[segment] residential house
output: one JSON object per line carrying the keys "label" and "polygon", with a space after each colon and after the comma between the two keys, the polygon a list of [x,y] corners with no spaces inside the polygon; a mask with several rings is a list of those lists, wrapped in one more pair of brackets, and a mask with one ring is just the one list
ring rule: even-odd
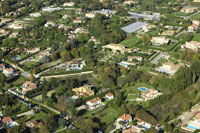
{"label": "residential house", "polygon": [[94,98],[86,102],[86,108],[89,110],[95,109],[103,104],[102,103],[102,102],[100,98],[99,97],[95,97],[97,98]]}
{"label": "residential house", "polygon": [[82,70],[86,65],[85,61],[81,61],[81,59],[73,59],[68,66],[67,70],[66,68],[67,71],[72,70]]}
{"label": "residential house", "polygon": [[84,22],[82,18],[80,17],[79,17],[75,19],[74,18],[73,23],[80,23]]}
{"label": "residential house", "polygon": [[112,43],[104,46],[102,46],[102,50],[105,51],[107,49],[111,50],[112,53],[115,53],[120,52],[122,54],[127,53],[131,53],[131,49],[126,48],[124,45],[118,44],[114,44]]}
{"label": "residential house", "polygon": [[156,69],[155,70],[159,72],[166,73],[172,75],[179,70],[179,68],[183,66],[182,64],[175,64],[171,62],[167,62],[163,64],[163,65]]}
{"label": "residential house", "polygon": [[94,18],[96,15],[96,13],[92,12],[88,12],[90,13],[86,13],[85,16],[88,18]]}
{"label": "residential house", "polygon": [[63,8],[57,7],[49,6],[51,7],[44,7],[43,6],[42,11],[48,12],[52,12],[57,10],[61,10]]}
{"label": "residential house", "polygon": [[23,26],[23,22],[21,21],[14,21],[13,23],[9,24],[8,28],[15,29],[23,29],[24,27]]}
{"label": "residential house", "polygon": [[11,117],[3,117],[3,119],[1,120],[4,124],[8,125],[12,124],[13,121]]}
{"label": "residential house", "polygon": [[143,130],[143,128],[140,128],[136,126],[132,126],[131,128],[123,130],[123,132],[121,133],[141,133]]}
{"label": "residential house", "polygon": [[142,99],[145,101],[147,101],[155,98],[163,94],[154,89],[147,89],[147,90],[142,92],[141,95]]}
{"label": "residential house", "polygon": [[37,47],[32,49],[27,49],[26,52],[28,54],[32,54],[36,53],[40,51],[40,50],[39,46],[37,49]]}
{"label": "residential house", "polygon": [[5,69],[5,65],[4,64],[0,64],[0,71],[4,71],[2,70]]}
{"label": "residential house", "polygon": [[147,24],[149,25],[144,25],[142,28],[143,32],[146,32],[144,33],[149,32],[150,29],[153,29],[158,27],[155,25],[151,25]]}
{"label": "residential house", "polygon": [[122,3],[125,5],[130,5],[135,4],[135,1],[129,0],[127,0]]}
{"label": "residential house", "polygon": [[128,61],[132,62],[132,61],[136,60],[140,62],[143,60],[143,57],[139,56],[128,56]]}
{"label": "residential house", "polygon": [[3,73],[7,76],[12,76],[10,75],[14,74],[14,69],[12,68],[5,68],[4,70],[3,68]]}
{"label": "residential house", "polygon": [[9,37],[10,38],[15,38],[20,34],[18,32],[14,32],[10,34]]}
{"label": "residential house", "polygon": [[195,24],[194,24],[190,26],[188,26],[188,32],[193,32],[197,30],[199,26]]}
{"label": "residential house", "polygon": [[151,128],[151,124],[148,123],[139,118],[135,118],[135,119],[137,122],[137,126],[144,128],[146,130],[150,128]]}
{"label": "residential house", "polygon": [[55,26],[57,25],[53,22],[49,21],[45,23],[47,24],[44,25],[44,27]]}
{"label": "residential house", "polygon": [[132,120],[132,116],[129,114],[125,114],[121,116],[117,119],[116,123],[116,127],[117,129],[122,128],[129,128],[130,127],[130,123]]}
{"label": "residential house", "polygon": [[29,14],[31,17],[40,17],[42,15],[38,12],[33,13]]}
{"label": "residential house", "polygon": [[180,12],[187,13],[192,13],[198,10],[198,7],[188,6],[184,6],[180,11]]}
{"label": "residential house", "polygon": [[200,42],[194,41],[189,41],[191,42],[186,42],[185,47],[194,51],[198,52],[200,49]]}
{"label": "residential house", "polygon": [[164,44],[168,44],[170,40],[170,39],[167,38],[163,36],[160,36],[156,37],[152,37],[151,42],[154,44],[162,44],[160,45]]}
{"label": "residential house", "polygon": [[72,89],[72,91],[73,91],[77,94],[75,95],[82,96],[94,96],[94,90],[91,89],[91,85],[86,85],[79,87]]}
{"label": "residential house", "polygon": [[71,7],[75,6],[75,3],[73,2],[67,2],[62,5],[65,6]]}
{"label": "residential house", "polygon": [[83,33],[87,34],[88,32],[85,28],[81,27],[77,27],[79,28],[76,28],[74,32],[75,34],[79,33]]}
{"label": "residential house", "polygon": [[192,24],[199,25],[200,25],[200,21],[198,20],[192,20]]}
{"label": "residential house", "polygon": [[30,128],[35,128],[33,127],[37,128],[39,124],[37,121],[27,121],[26,124],[26,126]]}
{"label": "residential house", "polygon": [[9,34],[9,31],[3,30],[5,29],[0,29],[0,36],[5,36]]}
{"label": "residential house", "polygon": [[25,94],[29,91],[31,91],[37,88],[37,85],[36,84],[29,81],[25,81],[27,82],[24,82],[22,90],[22,93]]}
{"label": "residential house", "polygon": [[193,0],[193,2],[200,2],[200,0]]}
{"label": "residential house", "polygon": [[107,100],[111,100],[114,99],[114,95],[110,93],[107,93],[105,96],[105,97]]}
{"label": "residential house", "polygon": [[108,17],[110,17],[117,12],[115,10],[103,9],[102,10],[96,11],[94,12],[98,13],[103,14]]}

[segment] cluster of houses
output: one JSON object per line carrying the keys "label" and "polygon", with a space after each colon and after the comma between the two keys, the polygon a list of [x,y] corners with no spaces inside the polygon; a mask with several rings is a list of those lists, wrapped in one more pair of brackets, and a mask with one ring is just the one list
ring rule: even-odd
{"label": "cluster of houses", "polygon": [[[114,124],[116,127],[116,129],[120,129],[124,130],[121,132],[126,133],[139,133],[144,131],[152,127],[152,125],[147,122],[144,121],[139,118],[131,116],[130,114],[124,114],[118,118],[117,119]],[[132,121],[135,120],[137,121],[136,125],[134,125],[133,126]]]}
{"label": "cluster of houses", "polygon": [[187,126],[180,127],[183,129],[187,131],[193,132],[198,129],[200,129],[200,112],[194,112],[196,113],[192,116],[194,117],[190,119],[186,125]]}
{"label": "cluster of houses", "polygon": [[15,69],[11,67],[6,67],[6,65],[2,64],[0,64],[0,72],[1,70],[3,74],[6,74],[4,75],[8,77],[18,75],[17,71],[16,73],[15,70]]}
{"label": "cluster of houses", "polygon": [[183,66],[183,64],[175,64],[171,62],[165,62],[167,63],[163,63],[162,66],[159,67],[154,69],[154,70],[159,72],[164,73],[171,75],[174,75],[179,69],[179,68]]}

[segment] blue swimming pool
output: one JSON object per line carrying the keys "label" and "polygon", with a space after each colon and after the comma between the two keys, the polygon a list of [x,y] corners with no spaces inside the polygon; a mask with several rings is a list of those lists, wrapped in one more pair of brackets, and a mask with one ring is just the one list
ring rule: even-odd
{"label": "blue swimming pool", "polygon": [[153,44],[153,46],[160,46],[162,44]]}
{"label": "blue swimming pool", "polygon": [[145,128],[146,130],[150,129],[148,128],[147,127],[142,125],[141,127]]}
{"label": "blue swimming pool", "polygon": [[137,88],[142,91],[146,91],[148,89],[144,87],[139,87],[141,88]]}
{"label": "blue swimming pool", "polygon": [[22,58],[16,57],[11,58],[14,60],[20,60]]}
{"label": "blue swimming pool", "polygon": [[123,66],[127,66],[128,64],[122,62],[118,63]]}
{"label": "blue swimming pool", "polygon": [[191,125],[187,125],[187,127],[195,130],[199,128],[196,127]]}

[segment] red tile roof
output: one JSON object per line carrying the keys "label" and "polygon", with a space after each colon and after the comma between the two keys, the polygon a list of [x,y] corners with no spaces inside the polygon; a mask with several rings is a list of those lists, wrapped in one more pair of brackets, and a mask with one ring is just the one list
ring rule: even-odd
{"label": "red tile roof", "polygon": [[129,114],[125,114],[120,117],[120,118],[125,121],[126,120],[130,119],[131,117],[131,115]]}
{"label": "red tile roof", "polygon": [[99,97],[95,97],[97,98],[94,98],[90,100],[89,101],[89,102],[94,103],[101,100]]}
{"label": "red tile roof", "polygon": [[10,118],[12,117],[4,117],[2,120],[3,123],[5,123],[13,119]]}

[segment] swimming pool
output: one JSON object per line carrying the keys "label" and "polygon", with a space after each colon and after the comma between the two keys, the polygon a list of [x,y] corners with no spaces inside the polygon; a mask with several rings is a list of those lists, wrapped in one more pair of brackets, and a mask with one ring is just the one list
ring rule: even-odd
{"label": "swimming pool", "polygon": [[191,125],[187,125],[188,128],[195,129],[193,130],[200,129],[196,127]]}
{"label": "swimming pool", "polygon": [[153,46],[161,46],[161,44],[153,44]]}
{"label": "swimming pool", "polygon": [[22,58],[16,57],[11,58],[14,60],[20,60]]}
{"label": "swimming pool", "polygon": [[145,128],[146,130],[150,128],[146,128],[148,127],[142,125],[141,127]]}
{"label": "swimming pool", "polygon": [[144,92],[147,91],[147,88],[143,87],[142,87],[138,88],[138,89]]}
{"label": "swimming pool", "polygon": [[129,65],[123,62],[118,63],[123,66],[126,66]]}

